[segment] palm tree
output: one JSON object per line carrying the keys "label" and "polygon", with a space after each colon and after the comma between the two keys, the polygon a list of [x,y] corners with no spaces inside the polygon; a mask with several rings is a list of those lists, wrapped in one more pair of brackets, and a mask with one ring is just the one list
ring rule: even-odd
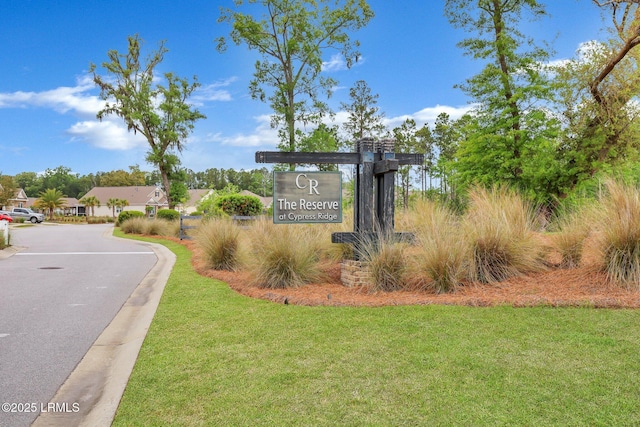
{"label": "palm tree", "polygon": [[87,207],[91,208],[92,217],[93,216],[95,216],[95,206],[100,207],[101,205],[100,201],[95,197],[97,196],[86,196],[79,201]]}
{"label": "palm tree", "polygon": [[40,209],[49,209],[49,216],[50,220],[53,220],[54,212],[56,208],[64,207],[66,205],[66,201],[62,199],[65,197],[62,192],[56,189],[48,189],[39,194],[39,199],[35,203],[36,207]]}
{"label": "palm tree", "polygon": [[124,199],[117,199],[117,203],[116,206],[120,208],[121,208],[122,211],[125,206],[129,206],[129,204],[128,200]]}
{"label": "palm tree", "polygon": [[107,207],[112,209],[112,214],[115,219],[115,208],[117,207],[120,200],[116,198],[109,198],[106,204]]}

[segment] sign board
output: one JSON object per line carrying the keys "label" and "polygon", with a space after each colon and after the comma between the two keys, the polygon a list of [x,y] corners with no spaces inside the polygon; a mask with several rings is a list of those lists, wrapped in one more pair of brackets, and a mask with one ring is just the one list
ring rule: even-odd
{"label": "sign board", "polygon": [[275,171],[273,180],[274,184],[273,209],[274,223],[279,224],[302,223],[342,223],[342,172],[312,172],[308,171],[280,172]]}

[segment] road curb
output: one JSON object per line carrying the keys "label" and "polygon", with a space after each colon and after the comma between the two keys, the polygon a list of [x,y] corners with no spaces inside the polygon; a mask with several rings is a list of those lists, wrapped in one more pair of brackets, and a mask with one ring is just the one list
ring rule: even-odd
{"label": "road curb", "polygon": [[163,245],[141,242],[153,250],[159,260],[132,293],[118,313],[97,339],[71,374],[53,397],[50,403],[66,405],[72,410],[65,412],[42,412],[32,425],[36,427],[101,426],[109,426],[112,422],[137,358],[139,352],[157,308],[165,286],[176,260],[176,255]]}

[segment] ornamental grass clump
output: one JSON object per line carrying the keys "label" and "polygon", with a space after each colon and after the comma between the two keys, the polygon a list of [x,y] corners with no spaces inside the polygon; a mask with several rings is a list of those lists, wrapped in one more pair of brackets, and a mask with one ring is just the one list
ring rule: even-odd
{"label": "ornamental grass clump", "polygon": [[203,221],[198,228],[195,237],[195,242],[202,251],[204,258],[207,267],[216,270],[236,271],[241,264],[240,247],[240,228],[228,219],[213,219],[208,221]]}
{"label": "ornamental grass clump", "polygon": [[127,234],[145,234],[147,227],[146,223],[147,219],[143,217],[136,216],[126,219],[120,223],[120,227],[123,232]]}
{"label": "ornamental grass clump", "polygon": [[168,221],[161,219],[145,219],[145,226],[143,234],[153,236],[166,236],[170,234],[168,231]]}
{"label": "ornamental grass clump", "polygon": [[553,247],[561,256],[560,268],[574,268],[579,266],[583,255],[585,242],[590,232],[590,212],[586,207],[582,207],[575,211],[562,213],[554,220],[551,226],[551,239]]}
{"label": "ornamental grass clump", "polygon": [[459,286],[467,271],[469,254],[468,244],[464,234],[461,230],[458,218],[448,209],[443,206],[430,201],[420,201],[415,206],[412,217],[414,219],[410,225],[415,234],[418,247],[411,270],[415,285],[418,289],[432,291],[439,293],[453,292]]}
{"label": "ornamental grass clump", "polygon": [[319,281],[322,276],[320,265],[321,251],[317,233],[305,225],[274,224],[269,221],[260,221],[252,227],[253,245],[253,271],[254,281],[258,286],[270,289],[296,288],[307,284]]}
{"label": "ornamental grass clump", "polygon": [[504,187],[495,187],[488,189],[476,187],[469,192],[469,209],[464,219],[464,229],[470,245],[470,264],[469,275],[471,280],[486,283],[499,282],[511,277],[544,269],[544,264],[542,259],[543,245],[536,237],[533,231],[534,217],[532,207],[515,192]]}
{"label": "ornamental grass clump", "polygon": [[368,266],[369,278],[368,289],[373,292],[381,291],[386,292],[401,290],[405,288],[407,283],[408,259],[406,253],[406,244],[395,242],[393,238],[382,233],[378,233],[375,238],[365,239],[358,243],[358,249],[361,256],[361,260]]}
{"label": "ornamental grass clump", "polygon": [[609,280],[628,289],[640,290],[640,191],[636,186],[628,185],[610,180],[606,182],[606,192],[598,204],[598,237],[597,242],[601,257],[601,270],[605,272]]}

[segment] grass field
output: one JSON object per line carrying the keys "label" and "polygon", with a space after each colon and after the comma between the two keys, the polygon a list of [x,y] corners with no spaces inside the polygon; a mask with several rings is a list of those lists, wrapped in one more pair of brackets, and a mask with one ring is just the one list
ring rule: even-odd
{"label": "grass field", "polygon": [[153,239],[164,244],[177,254],[177,261],[113,423],[117,426],[271,426],[427,425],[640,425],[640,311],[579,308],[476,308],[449,306],[411,306],[378,308],[308,307],[276,304],[237,295],[223,283],[201,277],[192,271],[189,251],[181,245]]}

